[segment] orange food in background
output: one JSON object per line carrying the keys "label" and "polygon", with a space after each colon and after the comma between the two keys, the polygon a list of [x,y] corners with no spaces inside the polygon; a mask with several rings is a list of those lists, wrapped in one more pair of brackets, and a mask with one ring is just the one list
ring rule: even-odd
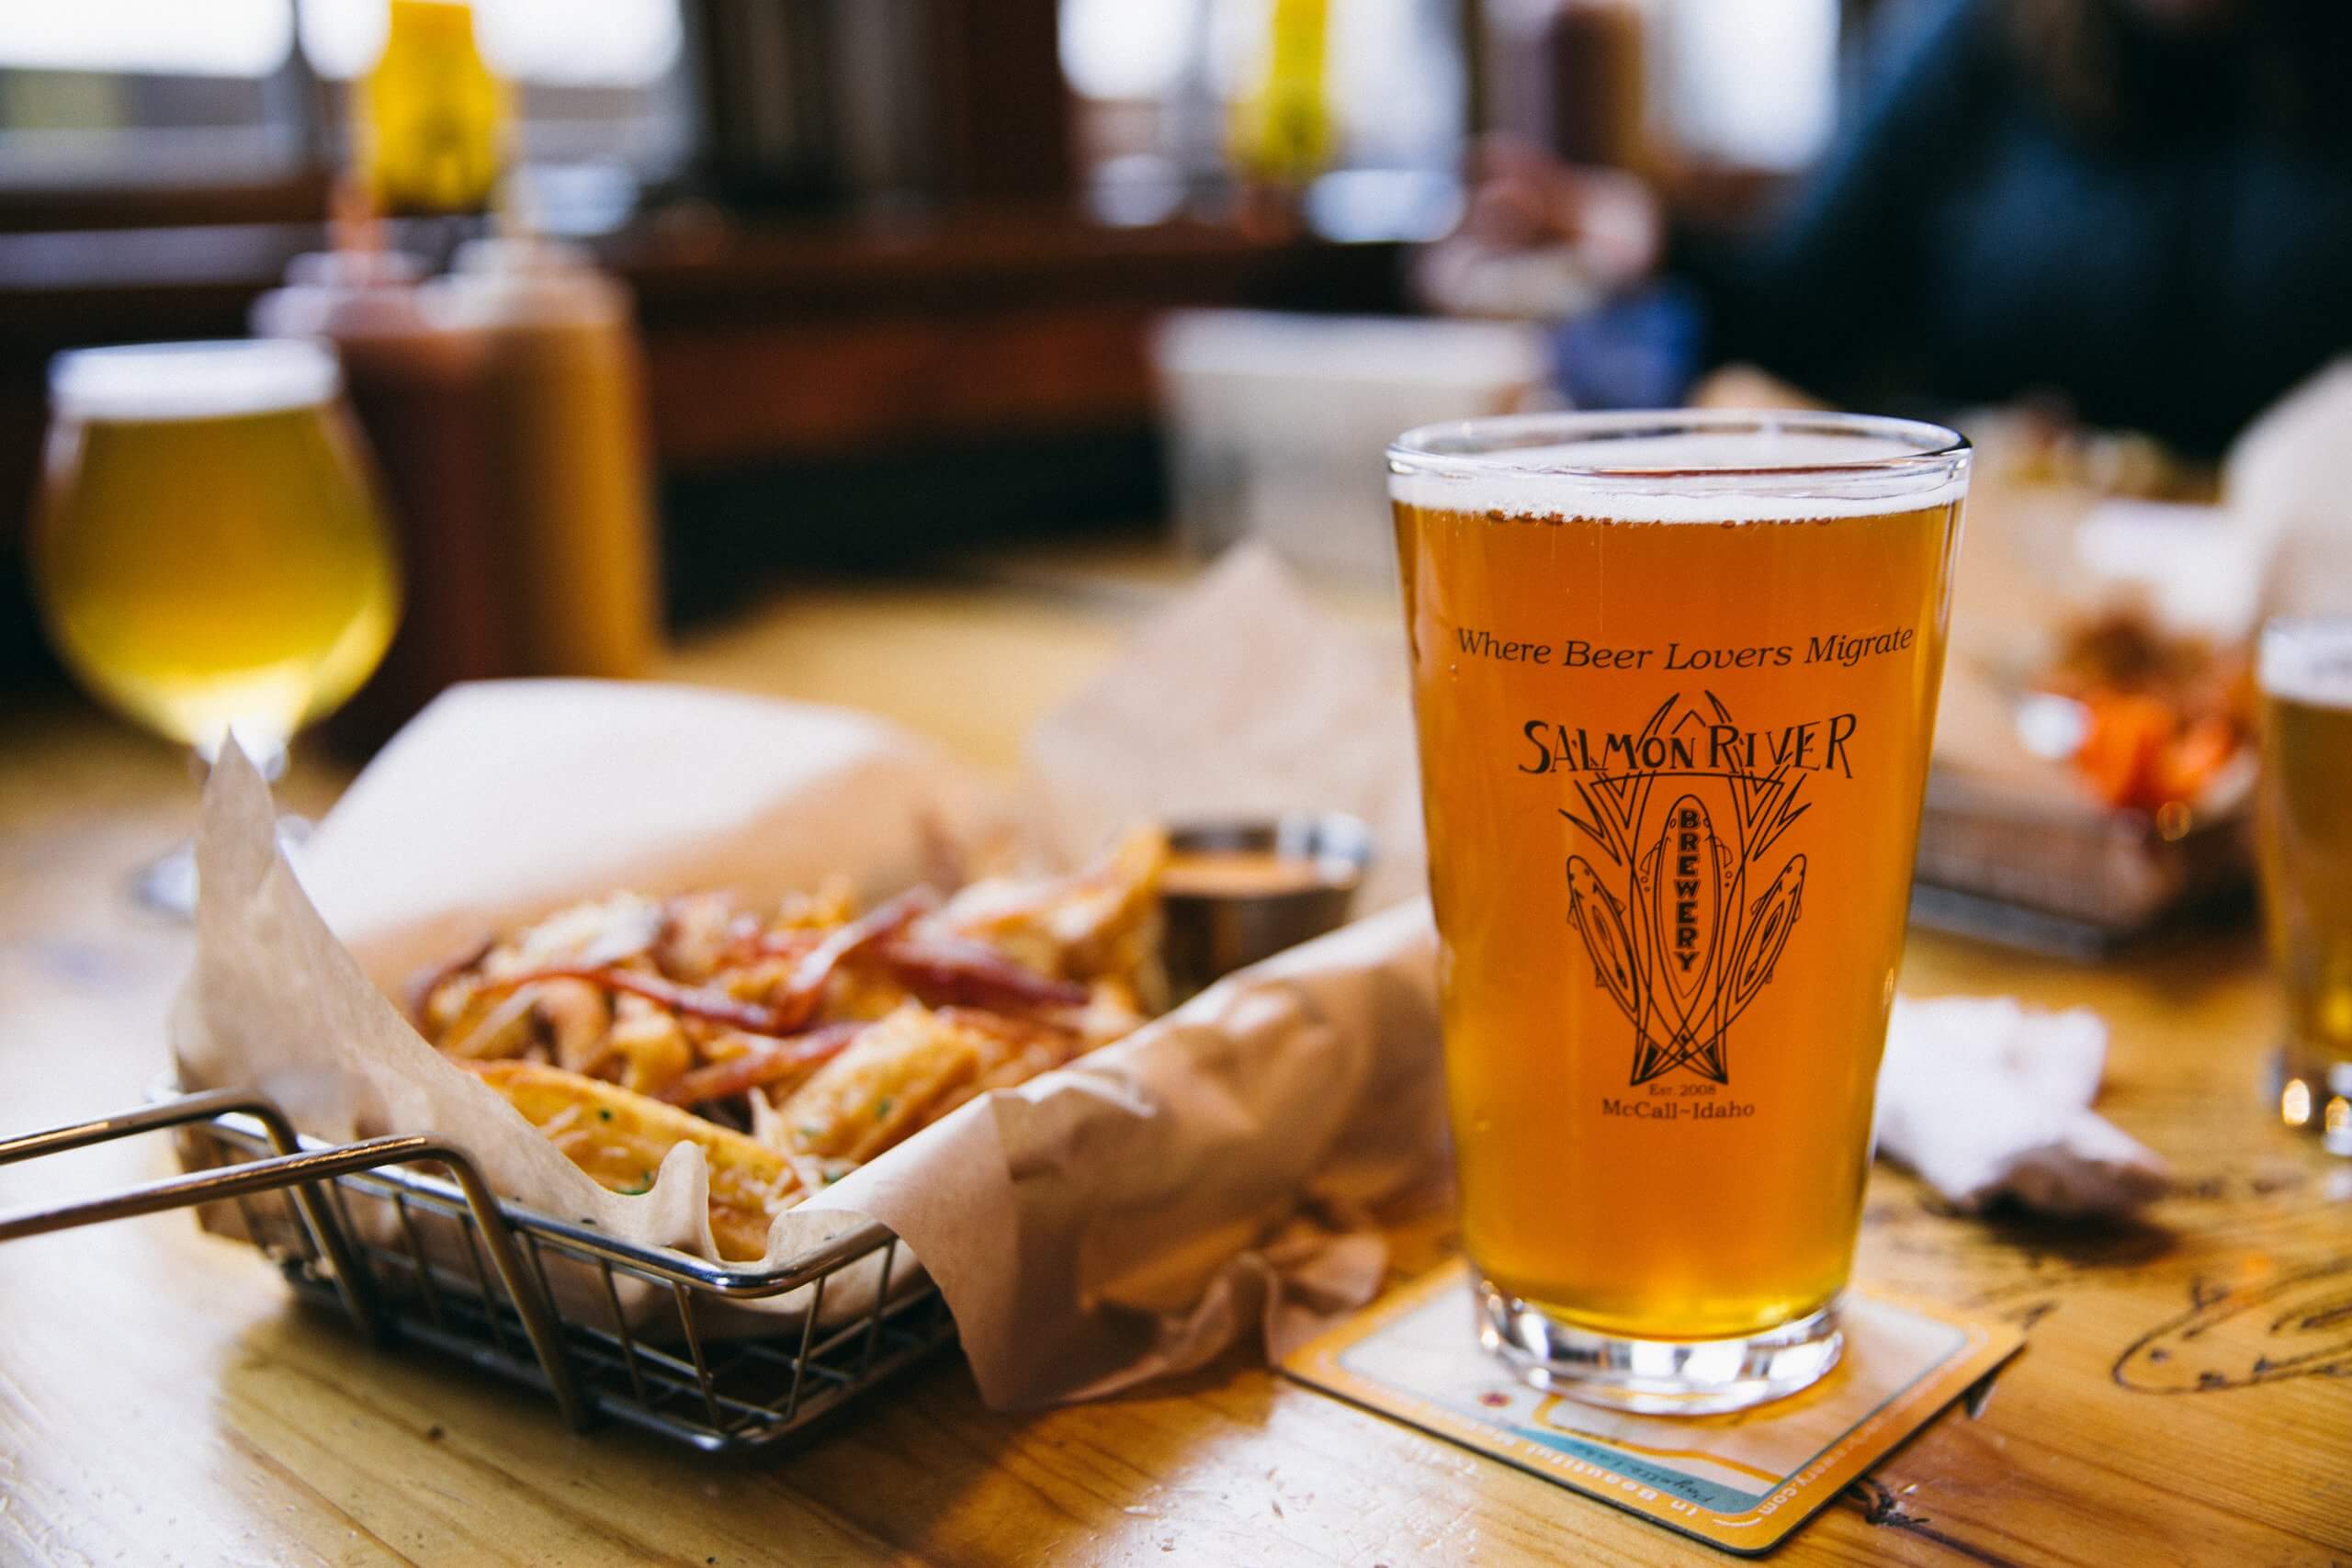
{"label": "orange food in background", "polygon": [[2222,715],[2185,717],[2166,699],[2142,694],[2100,689],[2080,695],[2089,718],[2084,739],[2070,761],[2098,796],[2111,806],[2153,811],[2168,804],[2194,802],[2245,743],[2237,726]]}
{"label": "orange food in background", "polygon": [[2235,726],[2219,716],[2209,716],[2183,726],[2159,756],[2156,787],[2159,803],[2174,800],[2194,800],[2238,751],[2244,741]]}
{"label": "orange food in background", "polygon": [[2091,618],[2070,629],[2060,657],[2041,683],[2083,705],[2086,731],[2069,763],[2097,797],[2111,807],[2154,811],[2175,804],[2193,804],[2249,743],[2253,731],[2251,685],[2244,649],[2216,647],[2201,638],[2165,633],[2140,611],[2120,608]]}
{"label": "orange food in background", "polygon": [[2161,754],[2175,727],[2175,716],[2167,705],[2154,697],[2117,692],[2093,692],[2083,696],[2088,720],[2084,739],[2071,760],[2075,770],[2100,798],[2117,806],[2131,803],[2152,788]]}

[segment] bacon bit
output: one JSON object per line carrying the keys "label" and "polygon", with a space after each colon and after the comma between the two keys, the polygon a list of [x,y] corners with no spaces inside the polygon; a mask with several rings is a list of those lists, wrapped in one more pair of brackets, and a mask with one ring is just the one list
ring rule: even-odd
{"label": "bacon bit", "polygon": [[940,935],[913,936],[897,935],[877,949],[877,956],[895,979],[929,1006],[961,1005],[987,1008],[1079,1007],[1088,1002],[1091,992],[1083,986],[1046,976],[1017,964],[991,945],[964,938]]}
{"label": "bacon bit", "polygon": [[927,886],[917,886],[875,908],[864,916],[835,929],[797,961],[782,997],[772,1005],[782,1028],[756,1029],[753,1033],[789,1034],[805,1025],[817,1010],[825,987],[838,964],[877,942],[893,938],[915,919],[937,907],[937,895]]}
{"label": "bacon bit", "polygon": [[789,1038],[759,1040],[739,1055],[689,1071],[661,1090],[657,1097],[673,1104],[690,1107],[706,1101],[726,1099],[779,1080],[833,1057],[845,1048],[867,1025],[857,1021],[829,1024]]}
{"label": "bacon bit", "polygon": [[829,933],[821,928],[799,926],[768,930],[758,916],[747,912],[737,916],[729,928],[728,945],[724,949],[719,966],[724,969],[741,968],[763,958],[782,957],[797,959],[815,947]]}
{"label": "bacon bit", "polygon": [[921,886],[879,906],[861,919],[833,930],[795,966],[781,1000],[769,1005],[745,1000],[712,987],[684,985],[650,971],[617,967],[554,965],[484,983],[487,990],[507,990],[551,979],[576,979],[636,995],[681,1014],[723,1024],[751,1034],[776,1037],[791,1036],[805,1030],[821,1000],[824,985],[841,961],[889,936],[936,905],[936,895]]}
{"label": "bacon bit", "polygon": [[776,1010],[741,999],[713,988],[684,985],[643,970],[559,965],[487,982],[486,988],[509,989],[553,979],[574,979],[638,996],[677,1013],[724,1024],[748,1033],[778,1036],[795,1033],[798,1026]]}

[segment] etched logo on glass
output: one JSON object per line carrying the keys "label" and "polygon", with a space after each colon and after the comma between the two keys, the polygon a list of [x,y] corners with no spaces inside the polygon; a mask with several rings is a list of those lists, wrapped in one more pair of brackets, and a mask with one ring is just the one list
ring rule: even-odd
{"label": "etched logo on glass", "polygon": [[1582,938],[1596,976],[1634,1028],[1630,1084],[1642,1085],[1680,1068],[1719,1084],[1730,1083],[1730,1028],[1767,985],[1801,915],[1807,860],[1792,852],[1769,870],[1780,840],[1812,807],[1798,798],[1811,772],[1848,771],[1844,745],[1855,727],[1852,715],[1770,731],[1743,730],[1719,699],[1708,692],[1705,711],[1679,695],[1662,705],[1638,734],[1604,736],[1597,753],[1580,730],[1571,753],[1586,763],[1573,785],[1584,809],[1560,814],[1593,843],[1596,854],[1567,856],[1568,919]]}

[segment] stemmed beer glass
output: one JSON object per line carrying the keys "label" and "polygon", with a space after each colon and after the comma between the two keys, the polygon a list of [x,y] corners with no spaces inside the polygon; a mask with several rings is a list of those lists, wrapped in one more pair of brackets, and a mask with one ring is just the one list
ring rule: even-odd
{"label": "stemmed beer glass", "polygon": [[[339,364],[322,344],[282,339],[110,347],[64,353],[51,367],[51,417],[30,545],[34,581],[50,637],[64,662],[84,686],[126,716],[193,751],[207,765],[229,737],[274,777],[296,732],[343,705],[379,665],[399,617],[400,573],[361,438],[343,402]],[[185,914],[195,899],[193,856],[186,845],[142,873],[139,893],[150,905]]]}

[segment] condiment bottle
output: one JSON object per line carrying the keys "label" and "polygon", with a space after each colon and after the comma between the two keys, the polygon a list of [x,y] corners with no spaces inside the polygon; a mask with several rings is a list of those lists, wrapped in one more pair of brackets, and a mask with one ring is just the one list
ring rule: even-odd
{"label": "condiment bottle", "polygon": [[423,288],[438,321],[484,334],[488,344],[488,415],[505,481],[510,643],[520,673],[634,678],[647,672],[659,645],[659,592],[640,356],[628,290],[574,248],[537,238],[476,240],[459,248],[450,273]]}
{"label": "condiment bottle", "polygon": [[472,6],[458,0],[390,0],[384,52],[356,85],[354,127],[357,164],[374,208],[379,212],[436,215],[483,211],[496,187],[505,158],[509,109],[507,90],[488,67],[478,47]]}

